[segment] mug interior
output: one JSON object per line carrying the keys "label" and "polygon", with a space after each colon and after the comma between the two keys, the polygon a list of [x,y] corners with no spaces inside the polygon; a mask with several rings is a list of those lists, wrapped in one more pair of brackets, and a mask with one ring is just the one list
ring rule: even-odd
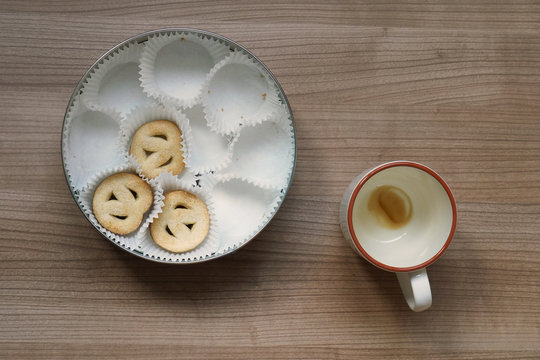
{"label": "mug interior", "polygon": [[[366,175],[358,185],[353,194],[349,208],[349,225],[353,239],[356,245],[366,258],[378,266],[391,271],[411,271],[428,265],[439,257],[449,244],[455,230],[456,218],[455,202],[449,189],[440,176],[425,166],[414,163],[390,163],[377,168]],[[375,190],[384,186],[391,186],[402,190],[410,200],[410,220],[398,228],[387,227],[380,219],[368,206],[371,197]]]}

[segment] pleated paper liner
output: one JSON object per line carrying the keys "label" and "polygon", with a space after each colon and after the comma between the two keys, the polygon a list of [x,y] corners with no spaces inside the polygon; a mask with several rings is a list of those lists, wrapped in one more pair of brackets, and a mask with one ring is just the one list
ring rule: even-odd
{"label": "pleated paper liner", "polygon": [[121,172],[126,172],[136,174],[140,176],[140,169],[137,164],[131,161],[126,161],[125,165],[117,167],[113,167],[97,173],[90,179],[80,194],[79,198],[79,202],[83,211],[87,216],[91,223],[103,234],[109,239],[113,241],[119,245],[128,249],[136,249],[138,239],[145,233],[153,219],[162,211],[163,203],[163,191],[158,181],[145,179],[141,176],[151,187],[153,192],[153,202],[151,208],[146,212],[138,229],[127,235],[118,235],[108,230],[98,222],[93,212],[92,204],[94,193],[97,187],[103,180],[112,175]]}
{"label": "pleated paper liner", "polygon": [[188,133],[185,139],[187,144],[185,154],[185,158],[186,166],[191,169],[194,173],[205,173],[214,171],[218,171],[228,166],[232,158],[232,151],[234,144],[237,140],[237,136],[227,136],[218,134],[212,131],[207,125],[204,113],[201,105],[197,105],[184,111],[189,122]]}
{"label": "pleated paper liner", "polygon": [[242,178],[263,188],[271,188],[282,189],[286,188],[294,166],[294,134],[287,108],[283,104],[278,111],[269,120],[254,126],[244,127],[240,130],[238,141],[234,144],[232,160],[229,166],[219,172],[221,174]]}
{"label": "pleated paper liner", "polygon": [[62,138],[64,162],[69,183],[75,191],[81,190],[91,176],[108,168],[119,166],[125,163],[125,154],[117,151],[121,138],[120,125],[122,118],[120,114],[110,109],[94,110],[87,107],[76,97],[68,111],[63,130]]}
{"label": "pleated paper liner", "polygon": [[259,63],[242,52],[238,51],[233,53],[216,65],[207,76],[202,93],[202,102],[208,125],[216,132],[220,134],[231,134],[238,131],[244,125],[254,125],[269,119],[279,107],[280,103],[278,95],[278,89],[266,71]]}
{"label": "pleated paper liner", "polygon": [[130,145],[134,134],[140,127],[149,122],[156,120],[168,120],[176,124],[182,133],[182,140],[181,144],[185,163],[186,152],[188,147],[186,137],[190,136],[190,132],[188,128],[188,122],[184,114],[172,106],[153,104],[135,108],[122,120],[121,127],[122,136],[117,151],[124,153],[129,154]]}
{"label": "pleated paper liner", "polygon": [[220,245],[218,254],[229,252],[239,247],[260,231],[270,220],[275,213],[284,193],[276,189],[264,189],[246,180],[232,176],[208,175],[202,179],[202,184],[210,193],[214,200],[216,217],[219,224]]}
{"label": "pleated paper liner", "polygon": [[171,102],[181,107],[191,107],[200,99],[202,87],[206,77],[214,65],[230,53],[230,49],[219,41],[189,32],[173,32],[165,34],[160,34],[149,37],[140,60],[140,82],[145,93],[161,102]]}
{"label": "pleated paper liner", "polygon": [[180,179],[168,172],[159,175],[155,180],[160,185],[165,195],[170,191],[179,190],[183,190],[195,194],[207,207],[210,219],[210,225],[208,234],[201,244],[194,249],[190,251],[182,253],[172,253],[160,247],[153,241],[149,229],[141,233],[137,240],[137,249],[146,256],[154,259],[177,262],[186,262],[198,260],[202,260],[215,254],[219,247],[219,237],[220,235],[219,224],[216,218],[215,209],[215,204],[210,193],[200,185],[194,185],[185,179]]}
{"label": "pleated paper liner", "polygon": [[90,108],[99,110],[106,109],[113,109],[121,113],[126,114],[135,107],[145,104],[151,101],[142,90],[139,81],[139,69],[138,65],[144,44],[130,43],[114,52],[101,62],[97,66],[90,75],[82,90],[81,100]]}

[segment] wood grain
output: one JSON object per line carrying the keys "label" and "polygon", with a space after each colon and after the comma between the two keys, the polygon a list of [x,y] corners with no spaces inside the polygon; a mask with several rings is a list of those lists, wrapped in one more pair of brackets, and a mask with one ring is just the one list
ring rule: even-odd
{"label": "wood grain", "polygon": [[[252,358],[282,359],[458,359],[536,359],[540,357],[540,248],[537,241],[540,230],[540,3],[536,1],[498,2],[479,1],[253,2],[69,1],[1,1],[0,120],[0,359],[185,358],[224,359]],[[81,215],[65,183],[60,154],[60,134],[65,107],[79,78],[100,55],[120,41],[143,31],[170,26],[196,27],[219,33],[246,45],[274,72],[289,98],[294,113],[298,146],[296,174],[288,196],[274,220],[252,243],[231,256],[194,266],[166,266],[134,258],[103,239]],[[375,269],[353,253],[343,239],[338,225],[338,206],[345,187],[356,174],[378,163],[398,159],[416,160],[435,168],[451,185],[458,203],[459,221],[456,235],[447,253],[429,269],[434,301],[432,309],[418,315],[407,308],[394,275]]]}

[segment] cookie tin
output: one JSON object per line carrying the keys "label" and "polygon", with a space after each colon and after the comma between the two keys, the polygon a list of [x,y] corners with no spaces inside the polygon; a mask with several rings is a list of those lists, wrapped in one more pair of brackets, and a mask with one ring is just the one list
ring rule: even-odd
{"label": "cookie tin", "polygon": [[[236,251],[256,237],[275,216],[290,188],[296,162],[296,137],[292,112],[285,93],[270,70],[246,48],[227,38],[211,32],[189,28],[166,28],[142,33],[120,43],[101,56],[85,73],[76,86],[68,103],[62,127],[62,156],[65,177],[73,197],[85,217],[104,237],[131,254],[156,262],[180,264],[189,264],[212,260]],[[93,216],[91,202],[93,191],[104,177],[119,171],[136,172],[151,185],[154,192],[154,202],[136,233],[121,237],[103,228]],[[169,253],[152,242],[148,227],[162,210],[164,192],[180,189],[198,194],[209,206],[211,228],[207,237],[197,249],[183,254]],[[129,154],[130,137],[136,128],[147,121],[163,117],[175,120],[183,134],[182,144],[186,168],[178,177],[166,172],[153,179],[144,178],[137,163]]]}

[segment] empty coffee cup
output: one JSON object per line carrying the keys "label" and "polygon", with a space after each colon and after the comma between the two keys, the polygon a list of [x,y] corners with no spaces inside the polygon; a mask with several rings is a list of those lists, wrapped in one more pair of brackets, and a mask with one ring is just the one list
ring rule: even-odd
{"label": "empty coffee cup", "polygon": [[340,222],[344,235],[354,250],[372,264],[382,269],[396,273],[403,293],[410,308],[415,311],[423,311],[430,307],[432,301],[430,285],[425,268],[439,258],[449,245],[455,232],[457,217],[455,200],[449,187],[436,172],[424,165],[408,161],[396,161],[379,165],[362,173],[352,181],[344,194],[340,210]]}

